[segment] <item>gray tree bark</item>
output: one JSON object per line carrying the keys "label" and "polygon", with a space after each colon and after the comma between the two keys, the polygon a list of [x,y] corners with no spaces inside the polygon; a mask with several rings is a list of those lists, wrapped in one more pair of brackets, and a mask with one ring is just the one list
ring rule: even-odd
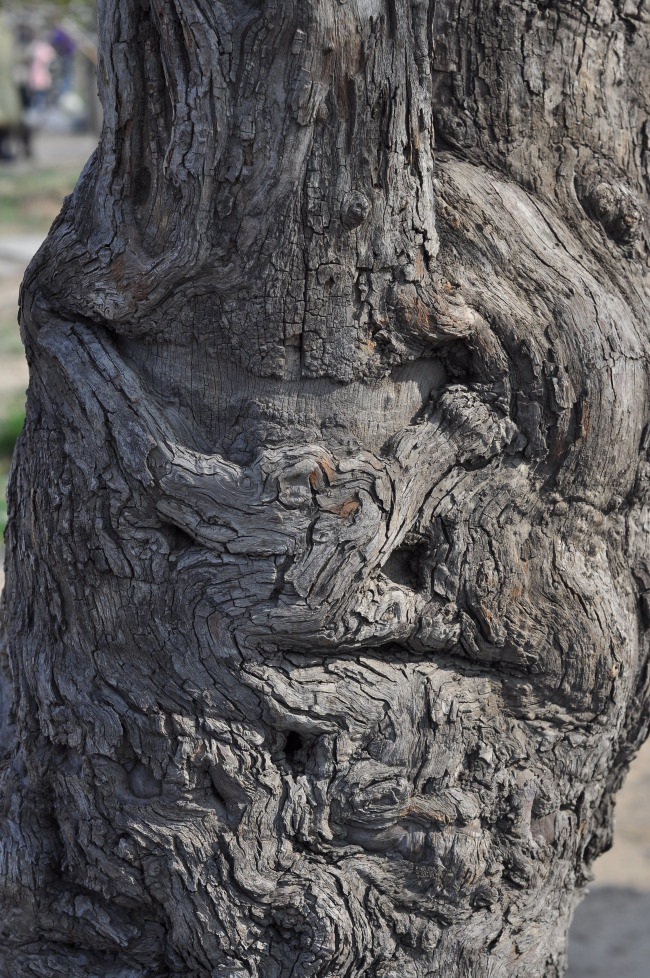
{"label": "gray tree bark", "polygon": [[11,478],[4,617],[0,881],[0,975],[47,978],[558,978],[564,971],[567,926],[594,859],[610,843],[613,796],[648,726],[650,593],[648,194],[650,190],[650,5],[644,0],[502,3],[497,0],[105,0],[100,5],[100,87],[106,120],[100,144],[25,278],[20,317],[31,372],[27,416]]}

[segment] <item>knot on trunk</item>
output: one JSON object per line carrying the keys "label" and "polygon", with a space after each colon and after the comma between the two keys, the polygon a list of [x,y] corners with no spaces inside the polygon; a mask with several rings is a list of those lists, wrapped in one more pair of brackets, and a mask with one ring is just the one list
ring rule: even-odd
{"label": "knot on trunk", "polygon": [[633,245],[641,235],[644,218],[643,211],[637,196],[625,183],[625,177],[604,161],[592,161],[577,175],[575,183],[577,196],[587,215],[600,224],[607,235],[619,245]]}

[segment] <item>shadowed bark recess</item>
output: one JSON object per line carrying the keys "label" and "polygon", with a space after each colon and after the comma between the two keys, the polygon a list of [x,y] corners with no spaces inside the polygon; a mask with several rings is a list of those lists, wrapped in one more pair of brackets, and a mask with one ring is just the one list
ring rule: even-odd
{"label": "shadowed bark recess", "polygon": [[10,479],[0,698],[0,975],[28,978],[556,978],[564,974],[566,929],[595,857],[610,844],[614,794],[648,728],[650,591],[649,384],[650,3],[645,0],[516,0],[104,0],[100,5],[99,83],[106,121],[99,146],[24,279],[20,319],[31,372],[26,421]]}

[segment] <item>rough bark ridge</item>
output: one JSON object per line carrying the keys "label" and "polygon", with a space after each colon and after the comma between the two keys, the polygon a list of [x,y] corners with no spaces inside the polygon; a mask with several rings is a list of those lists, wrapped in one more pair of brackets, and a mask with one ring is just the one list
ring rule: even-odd
{"label": "rough bark ridge", "polygon": [[20,320],[32,372],[27,420],[12,473],[5,590],[0,875],[0,974],[17,978],[443,978],[557,978],[564,970],[566,926],[593,859],[609,842],[613,794],[647,728],[650,595],[648,233],[650,74],[650,5],[642,0],[500,3],[495,0],[222,0],[105,0],[100,6],[100,85],[106,121],[100,145],[25,279]]}

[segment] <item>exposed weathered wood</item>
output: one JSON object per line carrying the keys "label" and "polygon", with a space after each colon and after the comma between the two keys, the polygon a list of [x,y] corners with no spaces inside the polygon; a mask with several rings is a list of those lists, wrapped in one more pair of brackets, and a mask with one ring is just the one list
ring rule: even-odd
{"label": "exposed weathered wood", "polygon": [[27,420],[12,473],[5,596],[0,877],[0,975],[64,978],[558,978],[564,971],[566,928],[594,858],[610,843],[613,796],[648,725],[650,588],[648,228],[650,77],[650,5],[643,0],[535,3],[434,0],[247,0],[106,0],[100,7],[100,85],[106,120],[100,145],[25,279],[20,316],[31,372]]}

